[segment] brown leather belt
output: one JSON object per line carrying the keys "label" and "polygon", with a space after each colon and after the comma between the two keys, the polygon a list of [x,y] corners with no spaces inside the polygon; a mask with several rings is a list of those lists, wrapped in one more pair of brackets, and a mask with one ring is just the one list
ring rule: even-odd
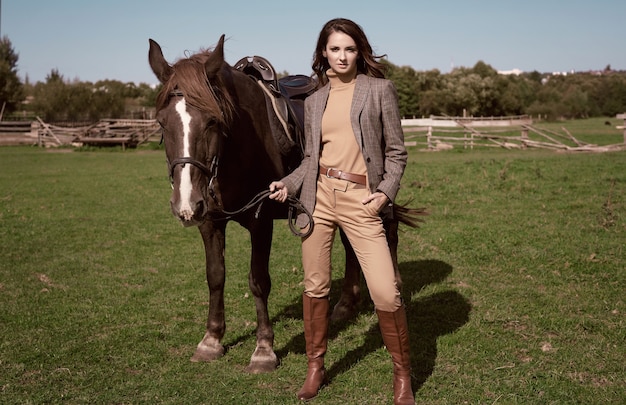
{"label": "brown leather belt", "polygon": [[341,170],[334,168],[326,168],[320,165],[320,174],[330,178],[345,180],[358,184],[362,185],[366,185],[366,176],[362,175],[345,172]]}

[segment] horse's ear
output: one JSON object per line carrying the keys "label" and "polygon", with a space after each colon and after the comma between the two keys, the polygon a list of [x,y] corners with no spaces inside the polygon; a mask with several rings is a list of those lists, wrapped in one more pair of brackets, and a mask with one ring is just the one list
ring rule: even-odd
{"label": "horse's ear", "polygon": [[225,35],[222,34],[217,44],[206,61],[205,64],[205,69],[209,78],[214,77],[221,68],[224,62],[224,49],[223,51]]}
{"label": "horse's ear", "polygon": [[149,63],[152,70],[161,83],[165,83],[169,78],[171,74],[172,69],[168,62],[165,59],[163,55],[162,50],[159,44],[153,40],[149,39],[150,46],[149,53]]}

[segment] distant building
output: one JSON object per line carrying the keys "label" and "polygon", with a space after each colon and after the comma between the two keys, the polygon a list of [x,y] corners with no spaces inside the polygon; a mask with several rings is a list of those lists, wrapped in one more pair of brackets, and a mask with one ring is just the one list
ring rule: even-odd
{"label": "distant building", "polygon": [[523,71],[519,69],[515,68],[516,69],[502,71],[498,71],[498,74],[505,75],[514,75],[518,76],[523,73]]}
{"label": "distant building", "polygon": [[573,74],[576,72],[573,70],[568,71],[570,72],[565,71],[561,72],[552,72],[552,75],[555,76],[567,76],[569,74]]}

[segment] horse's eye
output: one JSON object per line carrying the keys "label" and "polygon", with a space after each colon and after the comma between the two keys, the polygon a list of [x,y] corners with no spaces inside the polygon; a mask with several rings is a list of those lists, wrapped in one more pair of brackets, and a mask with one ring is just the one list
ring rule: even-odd
{"label": "horse's eye", "polygon": [[213,127],[217,124],[217,120],[214,118],[212,118],[207,121],[207,128],[209,128]]}

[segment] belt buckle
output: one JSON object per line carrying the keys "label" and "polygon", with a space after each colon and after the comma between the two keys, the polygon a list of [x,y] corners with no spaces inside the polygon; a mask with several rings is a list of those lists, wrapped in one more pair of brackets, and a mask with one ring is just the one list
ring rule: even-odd
{"label": "belt buckle", "polygon": [[[325,174],[327,178],[341,179],[339,176],[341,176],[342,171],[336,168],[327,168],[326,173],[327,174]],[[329,174],[332,170],[336,171],[338,173],[338,176],[337,176],[333,176]]]}

